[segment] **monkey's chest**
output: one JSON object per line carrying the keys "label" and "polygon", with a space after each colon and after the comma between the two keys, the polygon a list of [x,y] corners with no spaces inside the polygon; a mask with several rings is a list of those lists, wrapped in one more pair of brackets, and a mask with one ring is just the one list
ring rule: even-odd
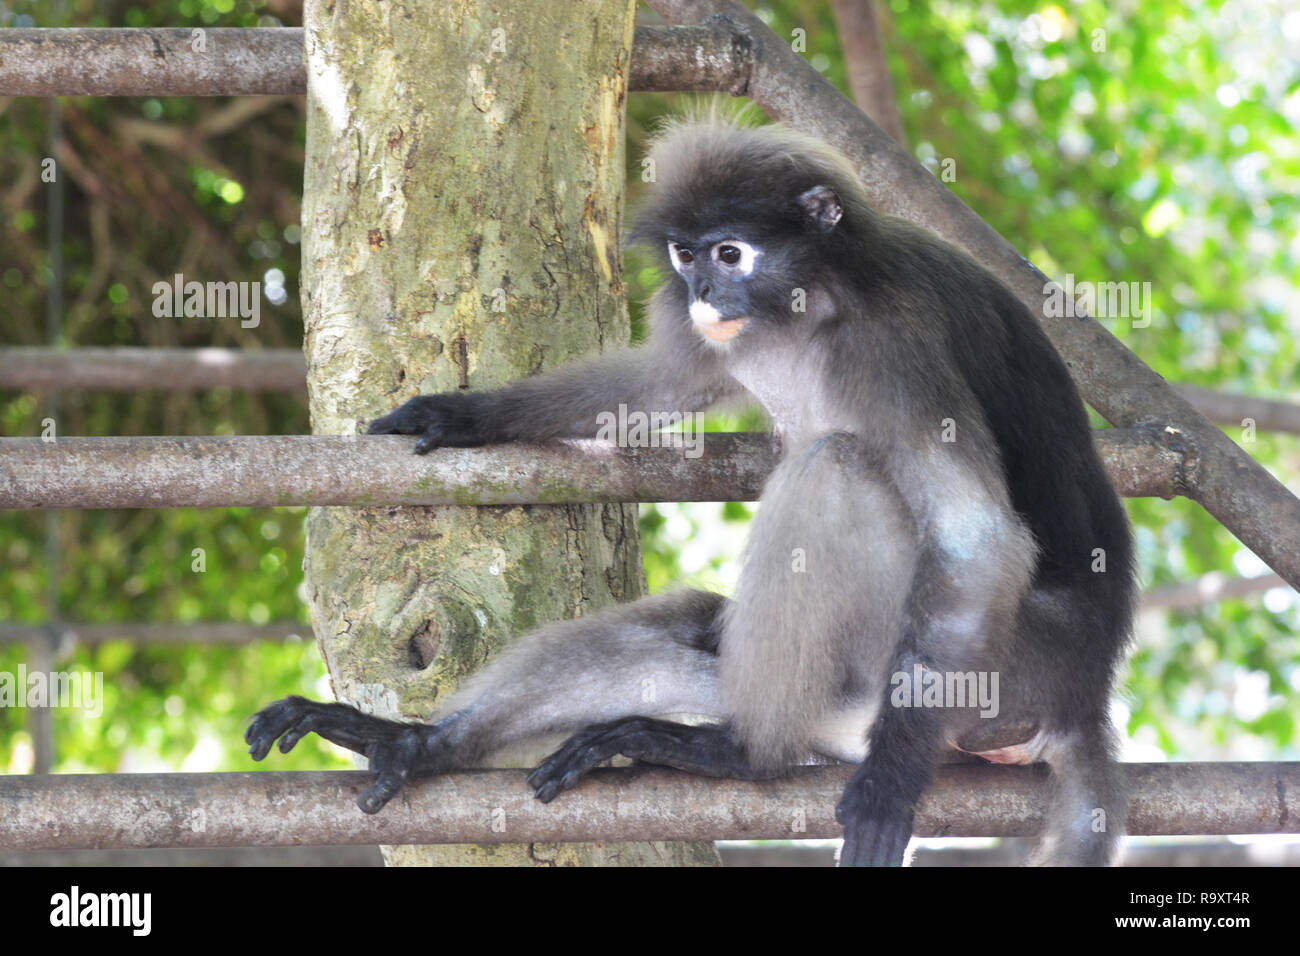
{"label": "monkey's chest", "polygon": [[729,372],[763,408],[771,419],[775,431],[787,444],[797,444],[828,432],[840,430],[854,431],[852,420],[839,413],[832,396],[825,394],[824,376],[818,367],[820,363],[805,359],[794,359],[782,349],[775,356],[765,349],[740,355],[729,364]]}

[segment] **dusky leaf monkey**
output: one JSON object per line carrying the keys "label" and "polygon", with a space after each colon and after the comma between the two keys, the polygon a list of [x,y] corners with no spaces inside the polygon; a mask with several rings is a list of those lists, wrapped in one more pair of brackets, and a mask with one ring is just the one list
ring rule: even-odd
{"label": "dusky leaf monkey", "polygon": [[[763,491],[734,598],[684,589],[549,627],[519,639],[468,681],[427,724],[383,720],[342,704],[287,698],[256,714],[245,736],[257,760],[277,741],[285,753],[311,731],[367,757],[378,776],[358,801],[366,812],[378,812],[410,777],[477,765],[494,750],[543,733],[573,734],[528,777],[540,800],[549,801],[615,754],[707,775],[764,779],[817,755],[859,764],[836,810],[845,831],[843,864],[899,864],[912,832],[914,811],[945,749],[965,750],[999,762],[1047,762],[1052,794],[1035,861],[1097,865],[1114,859],[1126,806],[1113,763],[1107,698],[1130,631],[1134,593],[1132,545],[1126,517],[1094,448],[1085,410],[1067,371],[1028,308],[968,256],[911,224],[874,213],[849,162],[822,144],[786,129],[706,120],[670,124],[653,145],[656,179],[630,238],[657,250],[670,278],[651,300],[649,343],[486,392],[465,391],[416,397],[370,425],[370,433],[417,435],[416,450],[596,435],[598,416],[618,408],[686,414],[734,397],[762,403],[780,440],[781,456]],[[657,688],[651,703],[640,692],[648,677]],[[977,684],[996,699],[975,702]]]}

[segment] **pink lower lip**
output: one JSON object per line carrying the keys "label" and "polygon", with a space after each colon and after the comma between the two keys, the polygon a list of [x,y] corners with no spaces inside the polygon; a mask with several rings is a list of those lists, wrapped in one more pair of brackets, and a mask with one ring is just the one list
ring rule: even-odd
{"label": "pink lower lip", "polygon": [[717,342],[727,342],[736,336],[747,322],[747,318],[741,317],[732,319],[719,321],[699,326],[700,330],[711,340]]}

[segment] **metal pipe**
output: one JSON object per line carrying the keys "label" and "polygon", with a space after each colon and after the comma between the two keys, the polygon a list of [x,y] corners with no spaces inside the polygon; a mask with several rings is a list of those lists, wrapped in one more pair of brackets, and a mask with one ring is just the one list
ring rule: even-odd
{"label": "metal pipe", "polygon": [[[511,444],[463,449],[439,449],[423,457],[412,454],[412,439],[405,436],[298,436],[38,438],[0,438],[0,509],[208,507],[310,505],[495,505],[627,502],[756,500],[776,457],[765,434],[695,434],[699,447],[621,447],[607,441],[572,439],[543,444]],[[1100,449],[1121,495],[1176,494],[1179,457],[1162,445],[1157,432],[1107,430],[1096,433]],[[666,443],[682,436],[656,432],[654,440]]]}
{"label": "metal pipe", "polygon": [[[800,767],[786,779],[768,782],[713,780],[652,768],[602,769],[548,806],[536,801],[519,770],[461,771],[412,784],[378,815],[362,814],[354,800],[373,777],[364,771],[0,776],[0,850],[319,845],[833,838],[842,835],[833,810],[854,767]],[[1128,831],[1135,834],[1300,833],[1300,763],[1121,764],[1133,795]],[[1047,786],[1045,769],[974,764],[942,767],[919,807],[914,832],[919,836],[1028,836],[1040,827]]]}

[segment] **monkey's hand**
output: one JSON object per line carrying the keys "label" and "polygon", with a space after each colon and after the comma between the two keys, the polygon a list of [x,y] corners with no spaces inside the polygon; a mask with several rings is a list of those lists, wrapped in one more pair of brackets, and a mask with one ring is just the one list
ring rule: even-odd
{"label": "monkey's hand", "polygon": [[416,454],[424,454],[437,447],[467,447],[485,444],[492,440],[484,424],[479,405],[483,393],[461,393],[454,392],[415,397],[391,413],[371,422],[368,429],[368,434],[412,434],[421,436],[415,447]]}
{"label": "monkey's hand", "polygon": [[287,754],[303,737],[312,732],[368,758],[371,770],[378,773],[376,781],[358,797],[358,806],[367,813],[376,813],[397,794],[410,775],[428,766],[436,731],[434,726],[405,724],[364,714],[350,706],[338,703],[321,703],[293,696],[270,704],[254,716],[244,736],[254,760],[263,760],[278,737],[280,751]]}
{"label": "monkey's hand", "polygon": [[883,793],[883,789],[872,781],[868,773],[869,757],[851,780],[836,810],[836,820],[844,826],[844,841],[840,856],[839,866],[901,866],[912,833],[914,818],[914,810]]}

